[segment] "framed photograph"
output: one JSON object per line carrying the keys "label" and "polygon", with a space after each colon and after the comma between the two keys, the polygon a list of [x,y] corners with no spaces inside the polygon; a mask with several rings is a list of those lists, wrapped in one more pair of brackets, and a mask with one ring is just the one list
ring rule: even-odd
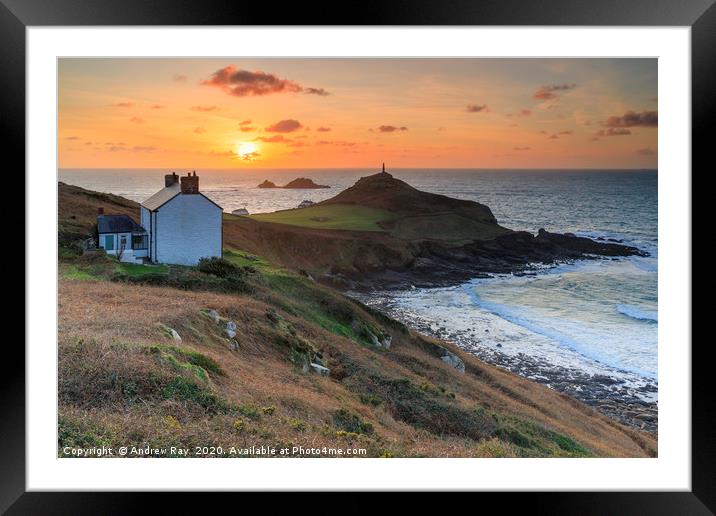
{"label": "framed photograph", "polygon": [[6,151],[25,173],[26,345],[1,380],[9,414],[3,421],[2,509],[10,514],[69,512],[125,513],[140,500],[127,491],[529,491],[521,501],[560,513],[712,513],[716,508],[713,439],[707,422],[714,413],[706,359],[691,340],[691,176],[705,150],[713,113],[715,9],[711,2],[548,3],[388,2],[341,17],[337,6],[275,8],[213,3],[44,1],[2,1],[4,87],[1,94]]}

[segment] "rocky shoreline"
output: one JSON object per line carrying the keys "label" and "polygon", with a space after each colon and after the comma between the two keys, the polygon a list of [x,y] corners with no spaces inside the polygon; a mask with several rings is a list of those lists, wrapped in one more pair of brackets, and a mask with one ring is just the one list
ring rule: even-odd
{"label": "rocky shoreline", "polygon": [[512,274],[518,276],[535,275],[546,267],[583,260],[619,259],[630,256],[648,256],[648,252],[614,241],[599,241],[569,233],[559,234],[540,229],[536,235],[522,231],[509,233],[487,241],[475,241],[459,246],[450,247],[441,242],[427,241],[417,243],[411,259],[402,264],[392,263],[388,260],[368,268],[359,268],[353,271],[334,271],[316,275],[318,280],[345,291],[369,292],[378,289],[401,290],[417,287],[426,288],[456,285],[477,278],[487,278],[497,274]]}
{"label": "rocky shoreline", "polygon": [[[658,432],[658,403],[649,399],[655,399],[658,388],[656,381],[629,382],[619,375],[593,374],[574,368],[555,365],[541,358],[536,358],[523,353],[511,355],[480,344],[480,339],[466,332],[451,330],[443,326],[437,326],[430,321],[406,312],[395,306],[388,297],[374,297],[369,294],[353,292],[354,297],[389,316],[402,322],[418,332],[450,342],[486,362],[542,384],[559,392],[567,394],[592,407],[601,413],[631,428],[646,431],[656,436]],[[623,371],[615,371],[619,373],[627,373]]]}

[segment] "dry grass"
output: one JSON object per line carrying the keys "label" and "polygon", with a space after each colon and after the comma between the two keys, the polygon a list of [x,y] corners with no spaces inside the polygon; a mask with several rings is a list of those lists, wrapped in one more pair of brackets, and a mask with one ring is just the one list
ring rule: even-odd
{"label": "dry grass", "polygon": [[[656,444],[651,437],[624,428],[570,398],[487,365],[454,349],[467,364],[467,373],[461,374],[422,350],[417,336],[395,330],[391,351],[379,351],[331,333],[302,319],[279,310],[279,315],[302,338],[312,343],[330,363],[342,365],[349,375],[338,379],[303,372],[289,360],[287,350],[277,337],[281,330],[266,317],[267,304],[251,297],[94,281],[62,280],[59,293],[60,367],[60,410],[63,427],[74,440],[77,435],[114,442],[130,440],[138,445],[169,443],[234,446],[297,444],[336,447],[352,445],[367,449],[370,456],[511,456],[519,453],[511,443],[487,435],[483,440],[454,434],[441,435],[396,418],[389,398],[374,406],[362,400],[356,385],[367,385],[380,379],[405,378],[413,385],[455,396],[431,395],[429,399],[465,414],[478,407],[500,414],[515,415],[573,439],[592,454],[602,456],[653,456]],[[149,348],[158,345],[196,351],[217,362],[224,374],[209,373],[205,382],[192,378],[192,370],[179,370]],[[230,409],[211,411],[189,399],[169,399],[161,393],[177,374],[192,380]],[[370,435],[343,433],[333,425],[332,415],[342,408],[375,428]],[[209,308],[238,324],[239,351],[231,351],[219,327],[199,311]],[[170,341],[161,325],[173,328],[183,337],[180,345]],[[370,315],[356,307],[357,316],[370,320]],[[264,407],[275,407],[270,415],[262,412]]]}

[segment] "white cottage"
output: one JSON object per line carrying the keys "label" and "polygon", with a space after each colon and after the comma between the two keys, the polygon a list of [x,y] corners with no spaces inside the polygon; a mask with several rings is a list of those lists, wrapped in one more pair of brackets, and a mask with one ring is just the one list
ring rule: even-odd
{"label": "white cottage", "polygon": [[[202,257],[222,257],[222,208],[199,191],[199,177],[195,173],[180,177],[175,173],[165,175],[165,188],[141,203],[140,224],[138,225],[127,216],[99,216],[98,221],[99,245],[112,254],[120,254],[117,247],[123,241],[125,246],[120,258],[123,261],[132,261],[145,260],[150,262],[186,265],[195,265]],[[132,224],[131,256],[127,255],[129,240],[122,240],[122,234],[117,233],[108,238],[109,233],[101,233],[100,226],[103,221],[103,228],[110,222],[118,226],[120,217],[126,217]],[[110,248],[115,241],[119,242],[114,253]],[[106,217],[112,217],[113,221],[107,221]],[[115,229],[109,224],[108,230]]]}

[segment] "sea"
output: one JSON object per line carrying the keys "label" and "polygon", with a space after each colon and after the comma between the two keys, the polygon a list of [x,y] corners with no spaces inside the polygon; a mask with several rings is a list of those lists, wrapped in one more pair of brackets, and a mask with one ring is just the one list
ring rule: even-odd
{"label": "sea", "polygon": [[[504,364],[507,357],[511,370],[550,384],[550,375],[541,376],[540,368],[520,366],[521,362],[543,365],[542,370],[561,368],[599,377],[617,378],[637,397],[650,402],[657,402],[658,364],[658,300],[657,295],[658,263],[657,170],[512,170],[464,169],[398,169],[387,171],[421,190],[489,205],[501,226],[536,233],[540,228],[631,245],[648,252],[650,256],[575,261],[548,267],[535,267],[534,274],[519,276],[509,274],[476,279],[445,288],[414,288],[398,291],[374,291],[360,298],[411,325],[432,332],[485,359]],[[253,214],[293,208],[304,200],[319,201],[334,196],[360,178],[378,171],[363,169],[244,169],[240,170],[198,170],[201,190],[229,212],[243,207]],[[172,170],[123,170],[59,169],[59,181],[142,201],[163,186],[163,176]],[[331,188],[314,190],[256,189],[265,178],[280,185],[298,177],[308,177]]]}

